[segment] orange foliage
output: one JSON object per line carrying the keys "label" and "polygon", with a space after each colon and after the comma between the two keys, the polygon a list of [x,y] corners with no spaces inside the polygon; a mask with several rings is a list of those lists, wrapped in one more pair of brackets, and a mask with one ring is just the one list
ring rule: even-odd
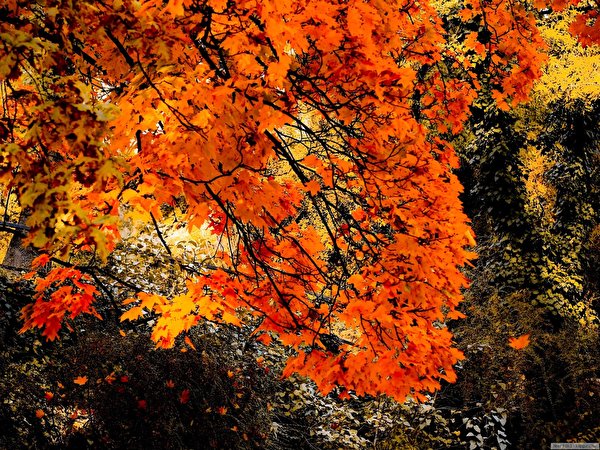
{"label": "orange foliage", "polygon": [[[254,334],[267,342],[272,336],[297,350],[284,372],[308,375],[324,394],[339,386],[361,395],[385,393],[402,401],[408,394],[418,399],[439,387],[439,379],[455,380],[453,365],[462,357],[443,321],[461,316],[456,309],[467,281],[458,268],[474,256],[463,248],[474,243],[458,198],[461,188],[452,171],[458,161],[446,137],[461,131],[482,76],[469,61],[478,56],[490,61],[488,77],[501,108],[525,99],[546,57],[531,13],[518,3],[505,0],[465,1],[458,17],[480,33],[468,35],[462,47],[449,46],[439,13],[426,1],[236,0],[124,0],[100,2],[49,0],[40,4],[12,1],[0,8],[0,76],[4,117],[0,118],[0,182],[17,192],[22,207],[30,209],[28,241],[47,255],[36,260],[38,266],[77,254],[92,255],[91,262],[104,261],[119,241],[119,209],[125,205],[143,219],[161,220],[161,205],[185,201],[185,220],[191,228],[206,224],[220,237],[219,268],[189,275],[186,292],[170,297],[144,291],[129,299],[122,320],[135,320],[149,311],[157,316],[152,337],[159,347],[169,347],[202,319],[239,325],[241,308],[264,320]],[[66,314],[96,313],[93,304],[100,293],[89,278],[95,265],[54,269],[37,280],[38,300],[24,310],[25,330],[38,326],[49,339],[55,339]]]}
{"label": "orange foliage", "polygon": [[42,334],[49,340],[55,340],[65,317],[72,319],[83,313],[90,314],[100,318],[93,304],[98,293],[97,287],[90,283],[88,277],[77,269],[71,268],[54,268],[46,275],[36,279],[36,291],[37,295],[35,303],[26,306],[22,311],[25,321],[21,333],[33,327],[43,328]]}

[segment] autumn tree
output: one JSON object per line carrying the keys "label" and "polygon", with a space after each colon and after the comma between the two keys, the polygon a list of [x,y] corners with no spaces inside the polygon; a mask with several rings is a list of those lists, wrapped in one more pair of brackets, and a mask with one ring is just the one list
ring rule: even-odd
{"label": "autumn tree", "polygon": [[[461,188],[452,170],[458,163],[449,139],[461,130],[484,79],[495,103],[504,110],[526,98],[545,58],[531,5],[499,0],[433,5],[427,2],[299,1],[248,1],[198,0],[86,2],[9,0],[2,5],[0,78],[3,111],[0,123],[0,180],[28,216],[26,242],[39,250],[36,302],[23,310],[24,330],[38,327],[49,340],[57,338],[60,327],[84,312],[100,316],[96,308],[102,296],[126,306],[122,321],[150,314],[156,319],[152,336],[158,347],[169,347],[201,320],[240,325],[242,318],[255,324],[254,336],[267,344],[273,338],[296,349],[284,372],[310,375],[324,394],[338,387],[361,394],[387,393],[399,400],[439,388],[439,379],[454,381],[453,364],[462,357],[443,322],[460,316],[456,309],[467,281],[459,269],[472,255],[464,247],[474,243],[458,198]],[[172,293],[148,291],[115,275],[106,262],[119,243],[122,221],[127,218],[151,223],[173,265],[185,272],[185,288]],[[177,259],[162,233],[161,224],[167,211],[191,230],[208,225],[216,238],[212,256],[189,265]],[[129,291],[124,299],[113,297],[111,284]]]}

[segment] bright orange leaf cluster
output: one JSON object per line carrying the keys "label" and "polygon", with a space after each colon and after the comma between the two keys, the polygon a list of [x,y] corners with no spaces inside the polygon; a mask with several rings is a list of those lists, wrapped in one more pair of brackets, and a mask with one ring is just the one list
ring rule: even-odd
{"label": "bright orange leaf cluster", "polygon": [[91,314],[101,319],[93,304],[98,291],[95,285],[91,284],[89,278],[77,269],[57,267],[53,269],[44,277],[37,280],[36,287],[36,297],[35,302],[26,306],[22,311],[25,321],[22,331],[35,327],[43,328],[42,335],[51,341],[56,338],[64,320],[73,319],[82,313]]}
{"label": "bright orange leaf cluster", "polygon": [[[461,316],[456,310],[466,281],[459,269],[472,255],[463,248],[473,240],[458,198],[461,188],[451,170],[458,162],[446,138],[461,130],[484,76],[491,81],[498,104],[503,107],[525,99],[545,57],[532,12],[519,2],[496,0],[458,3],[452,25],[472,29],[458,46],[448,42],[448,26],[429,2],[342,0],[202,0],[28,1],[10,0],[0,7],[0,74],[3,114],[0,120],[0,180],[17,194],[22,207],[31,211],[29,242],[57,260],[88,254],[85,267],[55,268],[38,282],[39,299],[24,310],[25,328],[39,327],[54,340],[66,313],[95,312],[92,305],[99,291],[86,279],[119,242],[119,212],[126,208],[149,221],[161,220],[161,206],[185,203],[185,221],[191,229],[208,223],[218,238],[219,267],[189,275],[186,292],[170,297],[144,291],[127,300],[123,319],[134,320],[148,312],[158,316],[152,337],[160,347],[172,347],[176,337],[204,319],[238,325],[241,308],[262,320],[254,335],[277,339],[298,351],[285,370],[311,376],[324,394],[339,386],[360,394],[386,393],[400,400],[439,388],[439,379],[455,380],[453,365],[461,356],[443,322]],[[479,70],[481,60],[488,65],[485,74]]]}

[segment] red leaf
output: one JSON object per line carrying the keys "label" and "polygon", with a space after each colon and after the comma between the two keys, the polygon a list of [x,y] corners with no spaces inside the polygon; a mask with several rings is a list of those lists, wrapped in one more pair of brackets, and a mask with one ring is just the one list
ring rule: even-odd
{"label": "red leaf", "polygon": [[181,404],[185,404],[189,402],[190,397],[190,393],[189,389],[184,389],[181,393],[179,397],[179,401]]}

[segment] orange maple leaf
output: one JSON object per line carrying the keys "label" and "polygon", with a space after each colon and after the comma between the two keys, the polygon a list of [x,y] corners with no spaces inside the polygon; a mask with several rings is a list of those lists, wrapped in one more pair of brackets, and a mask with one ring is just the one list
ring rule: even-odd
{"label": "orange maple leaf", "polygon": [[268,334],[261,334],[256,340],[261,343],[268,346],[272,341],[272,337]]}
{"label": "orange maple leaf", "polygon": [[44,417],[45,413],[43,410],[39,409],[37,409],[35,413],[36,417],[39,418],[40,418]]}
{"label": "orange maple leaf", "polygon": [[312,197],[313,196],[314,196],[320,191],[321,187],[319,183],[315,180],[311,180],[306,184],[306,188]]}
{"label": "orange maple leaf", "polygon": [[84,385],[87,383],[88,379],[88,377],[86,376],[79,376],[74,379],[73,382],[78,385]]}
{"label": "orange maple leaf", "polygon": [[524,334],[517,338],[513,337],[509,337],[509,344],[507,344],[516,350],[525,349],[530,343],[530,335],[528,334]]}

